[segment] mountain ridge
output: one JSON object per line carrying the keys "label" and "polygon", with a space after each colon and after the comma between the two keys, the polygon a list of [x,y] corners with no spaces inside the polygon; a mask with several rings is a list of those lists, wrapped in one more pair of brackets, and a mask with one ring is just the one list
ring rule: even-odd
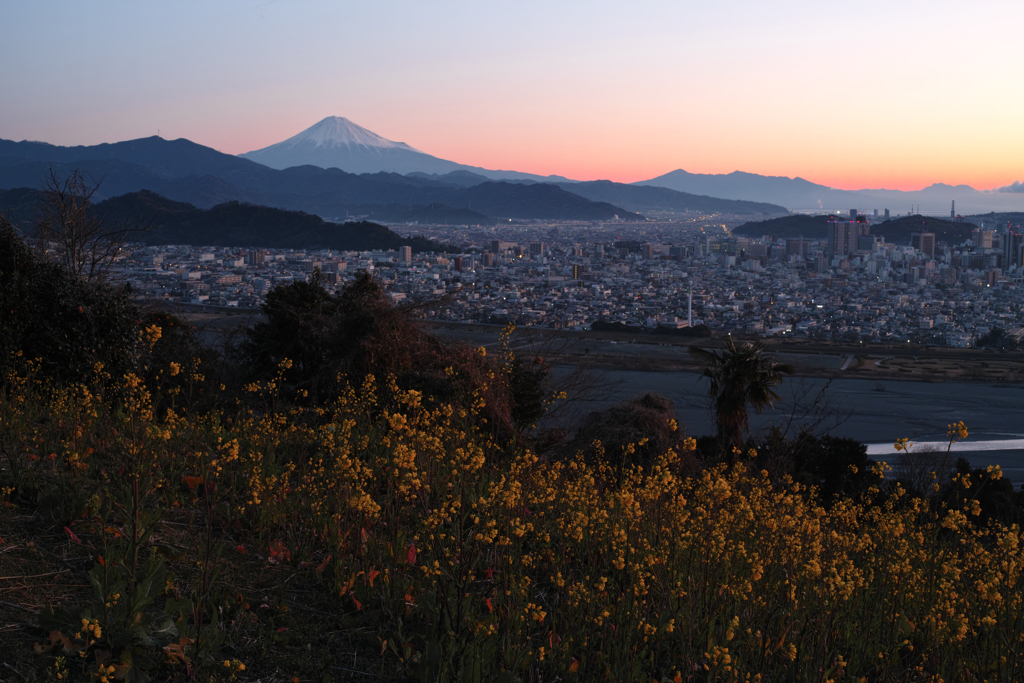
{"label": "mountain ridge", "polygon": [[[487,213],[486,207],[501,214],[488,214],[490,218],[577,220],[612,220],[616,215],[625,220],[644,220],[642,216],[619,207],[588,200],[549,184],[513,184],[498,182],[474,199],[481,191],[429,179],[388,173],[358,175],[309,165],[276,170],[253,161],[221,153],[183,139],[172,141],[154,137],[90,147],[60,147],[43,143],[18,143],[0,139],[0,158],[14,160],[13,164],[0,165],[0,187],[40,187],[51,167],[62,176],[81,169],[89,182],[101,181],[96,200],[146,189],[205,209],[231,200],[289,210],[303,210],[328,218],[342,216],[366,205],[400,205],[424,207],[435,204]],[[522,190],[529,187],[550,189]]]}
{"label": "mountain ridge", "polygon": [[646,181],[638,181],[633,185],[665,187],[681,192],[725,198],[781,204],[796,212],[811,210],[842,212],[855,208],[864,211],[890,208],[894,213],[913,212],[912,206],[924,205],[922,210],[932,213],[946,213],[954,200],[958,214],[983,213],[994,210],[1010,211],[1024,209],[1024,197],[1012,189],[1003,188],[997,192],[983,191],[964,184],[953,185],[937,182],[919,190],[909,191],[879,189],[841,190],[812,182],[800,177],[766,176],[740,171],[723,174],[697,174],[678,169]]}

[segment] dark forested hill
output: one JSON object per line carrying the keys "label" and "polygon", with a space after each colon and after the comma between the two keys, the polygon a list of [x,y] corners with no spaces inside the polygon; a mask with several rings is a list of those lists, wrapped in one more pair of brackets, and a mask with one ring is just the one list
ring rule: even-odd
{"label": "dark forested hill", "polygon": [[872,234],[884,236],[886,241],[898,244],[910,244],[912,232],[931,232],[935,234],[937,242],[945,242],[949,244],[958,244],[971,238],[971,232],[978,227],[971,223],[963,223],[919,215],[913,215],[873,224],[871,230]]}
{"label": "dark forested hill", "polygon": [[16,188],[9,190],[0,190],[0,214],[6,217],[14,224],[16,228],[24,232],[32,223],[39,214],[40,203],[44,194],[39,190],[27,188]]}
{"label": "dark forested hill", "polygon": [[309,214],[229,201],[206,210],[162,197],[152,192],[143,191],[109,199],[95,206],[96,213],[114,224],[125,221],[134,226],[150,226],[138,239],[149,244],[186,244],[216,246],[353,250],[387,250],[409,245],[416,251],[439,251],[445,248],[422,237],[404,238],[384,226],[368,222],[335,224]]}
{"label": "dark forested hill", "polygon": [[364,216],[373,221],[383,221],[389,223],[417,223],[441,225],[493,225],[499,221],[481,213],[470,209],[450,207],[440,203],[434,203],[424,207],[412,207],[401,205],[379,205],[359,206],[352,208],[352,213],[359,216]]}
{"label": "dark forested hill", "polygon": [[764,235],[772,235],[778,238],[793,238],[822,239],[827,237],[827,223],[838,219],[833,215],[790,215],[782,217],[760,221],[753,221],[739,225],[732,231],[734,235],[749,237],[760,237]]}
{"label": "dark forested hill", "polygon": [[[870,223],[870,234],[884,237],[886,242],[898,244],[910,244],[912,232],[934,232],[937,241],[956,244],[971,238],[971,231],[977,227],[972,223],[962,223],[926,216],[913,215],[876,223]],[[793,238],[824,239],[828,237],[828,222],[836,220],[848,220],[848,217],[829,215],[793,215],[769,220],[744,223],[733,230],[733,234],[741,236],[758,237],[771,234],[777,238]]]}
{"label": "dark forested hill", "polygon": [[603,201],[592,201],[554,185],[538,183],[528,184],[501,182],[488,182],[459,190],[458,194],[453,198],[454,206],[470,208],[498,218],[540,219],[547,218],[558,220],[589,220],[600,221],[618,219],[630,221],[643,220],[643,217]]}

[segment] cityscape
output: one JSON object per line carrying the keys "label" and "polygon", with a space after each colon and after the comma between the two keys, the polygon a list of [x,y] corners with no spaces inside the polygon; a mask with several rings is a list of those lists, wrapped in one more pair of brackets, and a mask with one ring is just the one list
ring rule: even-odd
{"label": "cityscape", "polygon": [[117,263],[116,276],[131,285],[137,296],[171,302],[257,309],[270,288],[309,278],[317,270],[332,292],[364,269],[380,281],[394,303],[437,301],[422,313],[427,320],[500,324],[581,331],[605,324],[638,331],[666,330],[732,334],[753,337],[779,336],[860,343],[907,343],[965,348],[974,346],[997,328],[1014,344],[1024,339],[1024,314],[1020,235],[1009,225],[981,226],[962,244],[936,243],[934,233],[919,233],[911,245],[895,245],[870,234],[871,218],[859,214],[835,223],[827,240],[734,237],[727,228],[743,219],[721,215],[639,223],[513,223],[492,227],[421,225],[391,227],[464,248],[462,253],[414,253],[407,246],[395,251],[352,252],[216,248],[197,246],[151,246],[134,248]]}

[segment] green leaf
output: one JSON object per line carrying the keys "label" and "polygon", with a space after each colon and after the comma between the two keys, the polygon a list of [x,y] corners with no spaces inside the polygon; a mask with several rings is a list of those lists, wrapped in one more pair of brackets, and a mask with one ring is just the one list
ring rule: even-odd
{"label": "green leaf", "polygon": [[157,542],[151,545],[154,550],[161,555],[170,559],[175,560],[179,559],[185,555],[185,549],[164,543]]}

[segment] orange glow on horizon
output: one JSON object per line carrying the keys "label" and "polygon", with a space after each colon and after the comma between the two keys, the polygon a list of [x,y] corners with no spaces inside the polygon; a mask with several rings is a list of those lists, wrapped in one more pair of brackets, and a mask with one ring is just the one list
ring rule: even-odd
{"label": "orange glow on horizon", "polygon": [[[526,141],[481,139],[450,141],[431,131],[426,144],[410,135],[392,137],[434,156],[458,163],[493,170],[515,171],[545,176],[554,175],[582,181],[601,180],[630,183],[652,179],[678,169],[697,174],[726,174],[738,171],[765,176],[799,177],[810,182],[841,190],[920,190],[933,184],[968,185],[979,190],[996,189],[1024,178],[1024,171],[1006,158],[994,158],[988,163],[978,158],[942,159],[933,154],[909,155],[895,162],[884,157],[828,155],[824,158],[795,151],[787,156],[739,150],[732,144],[718,154],[715,149],[703,148],[676,155],[664,147],[646,155],[645,150],[607,141],[600,145],[572,144],[555,136],[532,145]],[[230,154],[239,154],[275,144],[301,131],[293,122],[281,120],[274,128],[283,132],[270,132],[270,126],[255,130],[240,128],[193,137],[180,135]]]}

